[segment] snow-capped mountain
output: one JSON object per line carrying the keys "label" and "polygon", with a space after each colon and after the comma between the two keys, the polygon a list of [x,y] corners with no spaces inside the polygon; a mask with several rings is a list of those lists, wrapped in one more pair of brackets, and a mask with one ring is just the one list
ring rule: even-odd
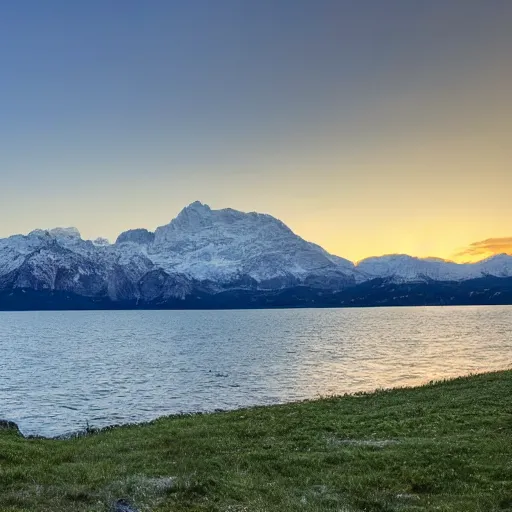
{"label": "snow-capped mountain", "polygon": [[212,293],[231,288],[274,290],[299,285],[330,289],[338,289],[355,284],[355,269],[351,262],[329,254],[320,247],[307,242],[295,234],[280,221],[269,215],[239,212],[231,209],[213,210],[201,203],[195,202],[182,210],[168,225],[160,227],[153,233],[143,229],[134,229],[121,234],[115,244],[109,244],[105,239],[83,240],[76,228],[37,229],[26,236],[16,235],[0,241],[0,290],[19,289],[64,291],[90,297],[107,297],[112,300],[152,300],[186,296],[196,290]]}
{"label": "snow-capped mountain", "polygon": [[331,255],[318,246],[307,242],[295,234],[284,223],[269,215],[254,213],[245,213],[230,209],[214,210],[198,201],[184,208],[168,225],[157,228],[154,234],[131,231],[120,235],[116,243],[122,251],[137,250],[146,255],[157,267],[171,274],[181,274],[193,279],[226,285],[241,283],[251,283],[259,289],[273,289],[300,284],[310,284],[328,288],[345,286],[355,283],[354,263]]}
{"label": "snow-capped mountain", "polygon": [[253,294],[278,293],[288,290],[307,289],[316,294],[341,292],[380,278],[384,283],[460,282],[489,276],[512,277],[512,256],[501,255],[473,264],[458,264],[436,259],[420,259],[405,255],[395,255],[369,258],[355,264],[338,256],[331,255],[318,245],[305,241],[277,219],[269,215],[256,213],[245,213],[231,209],[213,210],[205,204],[195,202],[185,208],[169,224],[157,228],[154,233],[142,228],[125,231],[112,245],[106,239],[84,240],[76,228],[37,229],[26,235],[15,235],[0,241],[0,297],[7,297],[2,304],[9,304],[9,298],[20,291],[43,294],[52,293],[130,304],[163,304],[171,300],[183,300],[188,297],[199,299],[225,293],[244,293],[245,300]]}
{"label": "snow-capped mountain", "polygon": [[427,281],[463,281],[487,276],[504,277],[512,277],[512,256],[501,254],[476,263],[459,264],[435,258],[418,258],[405,255],[389,255],[364,259],[357,264],[356,268],[360,273],[359,279],[367,280],[377,278],[383,278],[396,283]]}

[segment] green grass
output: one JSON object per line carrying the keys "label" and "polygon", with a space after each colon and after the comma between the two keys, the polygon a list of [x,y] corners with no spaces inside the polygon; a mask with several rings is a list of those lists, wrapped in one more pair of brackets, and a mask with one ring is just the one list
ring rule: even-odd
{"label": "green grass", "polygon": [[512,370],[458,379],[412,389],[403,389],[232,412],[161,419],[147,425],[122,427],[71,440],[24,439],[13,430],[0,430],[0,508],[1,512],[40,511],[107,511],[116,498],[126,498],[141,511],[324,511],[439,511],[484,512],[512,510]]}

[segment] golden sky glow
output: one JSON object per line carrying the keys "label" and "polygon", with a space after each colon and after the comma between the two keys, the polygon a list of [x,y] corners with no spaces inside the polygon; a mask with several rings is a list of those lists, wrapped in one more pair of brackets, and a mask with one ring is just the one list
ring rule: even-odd
{"label": "golden sky glow", "polygon": [[472,243],[465,249],[455,254],[455,260],[462,262],[467,262],[478,261],[496,254],[507,254],[512,255],[512,237],[505,237],[503,238],[494,238]]}
{"label": "golden sky glow", "polygon": [[14,3],[4,14],[0,40],[3,74],[0,81],[0,171],[1,175],[0,236],[25,233],[37,227],[77,226],[86,238],[104,236],[113,241],[122,230],[138,227],[154,228],[170,221],[184,206],[198,199],[214,208],[231,208],[269,213],[281,219],[298,234],[333,253],[355,261],[374,255],[397,253],[471,261],[501,252],[511,252],[512,220],[512,0],[459,0],[412,2],[397,0],[359,2],[297,0],[291,13],[288,2],[204,2],[196,8],[189,2],[158,2],[127,9],[122,18],[99,0],[77,3],[62,10],[30,0],[31,9]]}

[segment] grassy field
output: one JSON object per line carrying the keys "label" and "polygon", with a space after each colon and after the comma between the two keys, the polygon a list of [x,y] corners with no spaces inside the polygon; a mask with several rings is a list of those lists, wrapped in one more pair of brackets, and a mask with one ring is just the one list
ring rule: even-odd
{"label": "grassy field", "polygon": [[439,511],[484,512],[512,510],[512,370],[464,378],[413,389],[403,389],[232,412],[161,419],[147,425],[122,427],[75,439],[65,440],[24,439],[14,430],[0,429],[0,511],[108,511],[116,499],[125,498],[141,511],[325,511]]}

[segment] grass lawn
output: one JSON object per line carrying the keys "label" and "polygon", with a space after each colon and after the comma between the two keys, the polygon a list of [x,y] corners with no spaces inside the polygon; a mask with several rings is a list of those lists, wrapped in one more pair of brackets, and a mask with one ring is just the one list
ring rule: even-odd
{"label": "grass lawn", "polygon": [[146,425],[121,427],[70,440],[25,439],[12,429],[0,429],[0,512],[43,511],[108,511],[116,499],[125,498],[140,511],[325,511],[450,511],[471,512],[512,511],[512,370],[457,379],[413,389],[403,389],[222,413],[164,418]]}

